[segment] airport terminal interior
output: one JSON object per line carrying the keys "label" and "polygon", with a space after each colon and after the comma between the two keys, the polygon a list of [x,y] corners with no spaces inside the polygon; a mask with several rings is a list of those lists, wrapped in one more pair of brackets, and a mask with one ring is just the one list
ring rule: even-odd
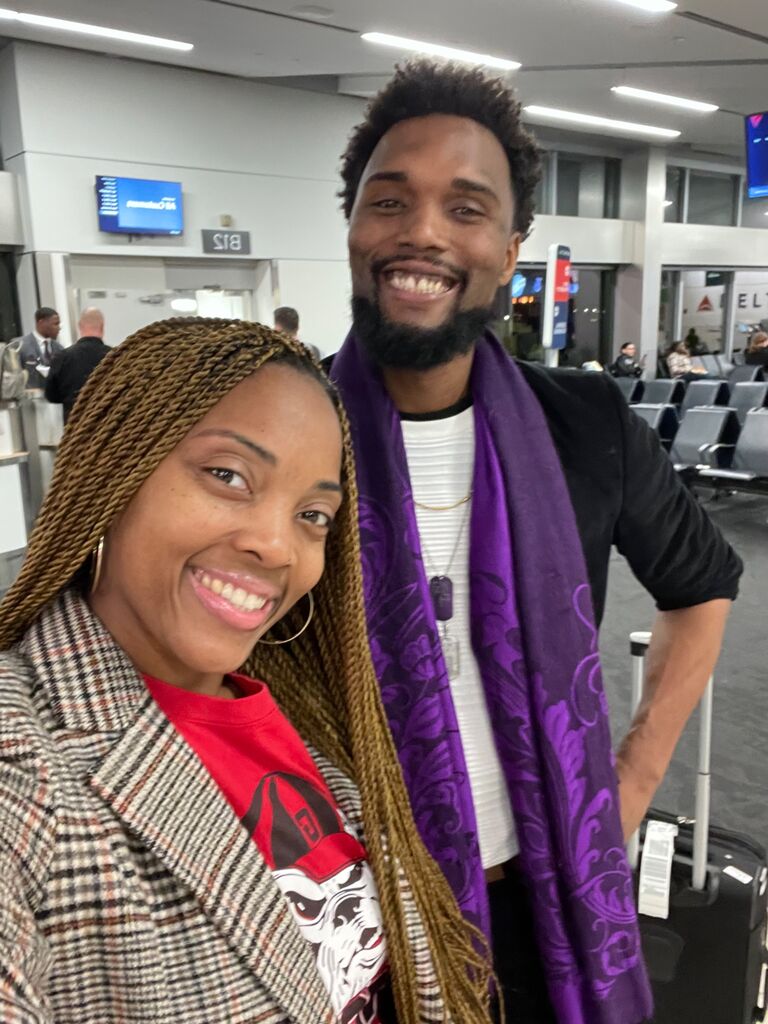
{"label": "airport terminal interior", "polygon": [[[565,374],[606,377],[632,423],[640,416],[656,437],[677,478],[730,544],[745,566],[715,673],[710,778],[712,834],[743,835],[759,851],[768,841],[768,0],[419,0],[319,0],[18,0],[0,19],[0,599],[16,581],[55,469],[66,416],[82,414],[48,384],[59,352],[84,343],[112,350],[149,324],[169,318],[210,317],[257,322],[291,331],[330,369],[352,326],[352,291],[339,168],[351,134],[400,63],[421,56],[480,68],[513,89],[542,156],[532,229],[520,244],[516,267],[492,298],[491,326],[506,352],[524,369],[560,367]],[[632,720],[633,662],[629,635],[654,626],[654,600],[614,547],[599,642],[613,739],[617,749]],[[702,809],[694,790],[701,764],[696,711],[652,802],[686,828]],[[768,1019],[763,915],[759,956],[744,973],[750,1002],[720,1016],[658,1014],[657,1024],[747,1024]],[[666,938],[646,947],[658,1008],[679,979],[654,965]],[[620,1017],[571,1017],[559,1010],[560,1024],[619,1024]],[[697,969],[718,974],[718,952]],[[674,544],[697,557],[691,538],[677,537]],[[754,900],[765,910],[766,871]]]}

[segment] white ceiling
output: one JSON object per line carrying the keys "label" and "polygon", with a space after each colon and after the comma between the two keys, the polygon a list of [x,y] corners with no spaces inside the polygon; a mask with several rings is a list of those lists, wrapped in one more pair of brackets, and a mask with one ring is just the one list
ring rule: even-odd
{"label": "white ceiling", "polygon": [[[8,36],[252,78],[287,79],[289,83],[334,90],[341,86],[365,95],[378,82],[356,78],[351,86],[347,76],[382,76],[389,73],[399,53],[363,42],[358,34],[374,30],[446,43],[518,60],[524,67],[512,77],[524,102],[681,129],[683,135],[676,145],[704,152],[740,154],[744,134],[740,115],[768,108],[768,0],[682,0],[674,15],[650,15],[611,0],[473,0],[393,0],[314,0],[333,13],[321,23],[301,14],[302,0],[127,0],[18,0],[13,9],[183,40],[195,44],[191,53],[178,53],[0,22],[0,31]],[[704,117],[615,96],[609,87],[622,83],[712,101],[725,110]]]}

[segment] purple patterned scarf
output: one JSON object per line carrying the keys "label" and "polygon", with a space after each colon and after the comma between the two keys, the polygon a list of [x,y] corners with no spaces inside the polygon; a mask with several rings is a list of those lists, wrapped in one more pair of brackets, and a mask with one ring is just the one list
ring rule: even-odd
{"label": "purple patterned scarf", "polygon": [[[537,936],[554,1009],[560,1024],[638,1024],[651,1016],[651,998],[642,958],[631,877],[623,845],[613,758],[587,573],[570,497],[542,409],[514,363],[492,335],[477,346],[471,379],[476,436],[470,564],[472,646],[479,666],[516,823],[521,863],[531,887]],[[379,376],[352,335],[335,359],[332,372],[351,420],[357,459],[366,610],[375,667],[421,837],[448,879],[464,914],[489,933],[489,909],[468,775],[423,563],[399,418]]]}

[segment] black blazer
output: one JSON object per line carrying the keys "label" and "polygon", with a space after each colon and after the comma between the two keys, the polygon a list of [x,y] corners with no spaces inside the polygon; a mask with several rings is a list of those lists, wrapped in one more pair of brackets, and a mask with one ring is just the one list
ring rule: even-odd
{"label": "black blazer", "polygon": [[598,624],[603,617],[611,546],[615,545],[626,558],[639,582],[651,593],[661,611],[684,608],[718,598],[736,598],[742,562],[676,474],[654,431],[632,411],[608,374],[546,369],[536,363],[517,364],[540,402],[561,461],[572,501],[587,565]]}
{"label": "black blazer", "polygon": [[53,359],[50,372],[45,383],[45,396],[50,402],[63,404],[65,424],[78,395],[91,373],[102,359],[110,352],[110,348],[98,337],[83,337],[72,346],[59,352]]}
{"label": "black blazer", "polygon": [[756,365],[768,369],[768,348],[763,348],[755,351],[746,353],[744,361],[746,365]]}

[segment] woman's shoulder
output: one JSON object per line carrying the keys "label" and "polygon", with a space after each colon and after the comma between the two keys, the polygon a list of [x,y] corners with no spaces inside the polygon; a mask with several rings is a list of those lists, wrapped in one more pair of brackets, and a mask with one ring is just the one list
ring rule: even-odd
{"label": "woman's shoulder", "polygon": [[[50,777],[46,753],[53,743],[40,712],[40,695],[34,670],[24,655],[16,647],[0,652],[0,779],[5,782],[12,778],[29,778],[41,793],[40,784]],[[7,787],[1,786],[0,791],[0,803],[8,798]]]}
{"label": "woman's shoulder", "polygon": [[54,795],[55,790],[54,773],[49,755],[52,741],[47,733],[35,703],[35,676],[30,665],[17,650],[0,652],[0,870],[18,872],[32,901],[40,897],[42,885],[53,853],[57,819]]}

